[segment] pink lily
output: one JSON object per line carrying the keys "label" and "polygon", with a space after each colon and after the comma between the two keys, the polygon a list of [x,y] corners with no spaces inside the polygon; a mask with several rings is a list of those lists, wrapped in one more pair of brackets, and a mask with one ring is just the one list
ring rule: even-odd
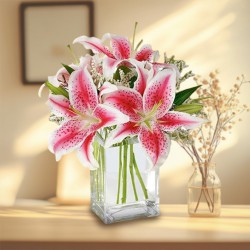
{"label": "pink lily", "polygon": [[[145,62],[140,62],[133,59],[130,60],[130,61],[132,65],[132,70],[136,71],[137,77],[136,81],[134,83],[134,89],[138,91],[142,96],[144,92],[147,84],[152,77],[153,77],[154,71],[153,67],[145,64]],[[108,82],[105,82],[100,89],[100,97],[101,97],[106,94],[114,91],[117,90],[117,86]]]}
{"label": "pink lily", "polygon": [[92,169],[98,168],[98,164],[93,155],[93,149],[92,145],[96,132],[102,128],[124,123],[128,122],[128,117],[116,109],[114,108],[98,102],[98,96],[97,91],[90,74],[87,69],[87,67],[74,71],[70,76],[68,85],[69,91],[69,100],[62,96],[50,94],[48,103],[51,109],[52,113],[64,118],[64,122],[61,125],[51,136],[49,142],[49,150],[56,155],[56,160],[60,160],[61,156],[74,150],[77,149],[79,157],[83,165]]}
{"label": "pink lily", "polygon": [[[128,59],[133,58],[139,61],[152,61],[158,57],[158,51],[153,51],[150,45],[146,45],[142,46],[140,50],[136,52],[132,51],[131,45],[129,41],[126,37],[121,36],[108,33],[104,35],[102,40],[95,37],[91,37],[83,36],[76,38],[72,43],[79,43],[83,45],[86,49],[90,49],[96,54],[103,54],[106,56],[103,60],[103,68],[104,74],[108,80],[111,78],[115,70],[118,65],[124,63],[126,64]],[[105,40],[110,40],[110,45],[111,49],[104,45]]]}
{"label": "pink lily", "polygon": [[[101,74],[102,73],[101,62],[100,64],[100,59],[95,56],[85,55],[87,56],[81,57],[80,56],[79,64],[71,64],[67,66],[71,67],[74,70],[82,69],[86,67],[87,67],[89,71],[92,69],[90,68],[94,66],[96,71]],[[61,86],[65,88],[69,87],[68,86],[68,82],[70,77],[70,74],[65,67],[61,67],[57,72],[56,75],[48,77],[48,81],[54,86],[57,87]]]}
{"label": "pink lily", "polygon": [[121,142],[125,137],[138,135],[139,141],[146,152],[153,166],[157,167],[163,164],[167,157],[170,147],[170,139],[166,132],[172,132],[176,129],[182,126],[189,130],[201,124],[203,120],[185,113],[172,111],[169,110],[172,107],[175,95],[176,78],[176,74],[175,70],[165,69],[160,71],[152,78],[148,77],[146,85],[144,83],[145,89],[142,96],[138,91],[124,87],[117,87],[117,90],[107,94],[105,97],[105,103],[109,104],[129,116],[130,121],[117,127],[110,135],[106,142],[106,146],[108,147],[115,143]]}
{"label": "pink lily", "polygon": [[[49,82],[56,87],[62,86],[66,87],[68,86],[68,82],[70,75],[67,70],[63,67],[57,71],[56,75],[52,76],[49,76],[48,79]],[[72,64],[68,65],[75,70],[76,70],[80,67],[74,64]]]}

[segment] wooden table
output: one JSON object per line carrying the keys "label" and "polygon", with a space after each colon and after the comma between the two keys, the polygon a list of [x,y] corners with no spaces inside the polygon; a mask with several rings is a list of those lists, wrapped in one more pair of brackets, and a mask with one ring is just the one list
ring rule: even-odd
{"label": "wooden table", "polygon": [[161,216],[157,218],[143,219],[139,220],[108,225],[104,225],[97,217],[90,212],[88,206],[50,206],[22,207],[0,208],[0,250],[45,250],[49,249],[72,250],[84,249],[109,250],[115,249],[119,250],[128,249],[144,250],[148,249],[153,250],[163,249],[172,250],[184,249],[186,250],[225,249],[229,250],[234,249],[243,249],[250,250],[250,206],[224,206],[222,210],[222,215],[218,218],[192,218],[187,215],[186,205],[161,205]]}

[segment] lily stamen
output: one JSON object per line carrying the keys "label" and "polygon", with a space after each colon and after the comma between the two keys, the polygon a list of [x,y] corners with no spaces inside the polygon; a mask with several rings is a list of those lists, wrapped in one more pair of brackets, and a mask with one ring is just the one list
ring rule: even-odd
{"label": "lily stamen", "polygon": [[71,110],[69,111],[73,111],[71,112],[77,115],[82,119],[80,120],[88,120],[89,122],[89,124],[99,123],[101,120],[95,117],[91,114],[84,114],[79,111],[71,106]]}

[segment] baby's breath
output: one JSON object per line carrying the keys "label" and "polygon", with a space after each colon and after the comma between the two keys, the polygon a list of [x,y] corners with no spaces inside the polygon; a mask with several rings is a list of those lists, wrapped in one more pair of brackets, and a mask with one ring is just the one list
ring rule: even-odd
{"label": "baby's breath", "polygon": [[105,80],[102,74],[97,71],[98,67],[100,67],[99,64],[98,66],[94,60],[91,60],[91,65],[90,63],[91,70],[90,68],[90,73],[92,77],[93,81],[97,88],[98,88],[103,84]]}
{"label": "baby's breath", "polygon": [[213,157],[220,142],[226,140],[228,135],[237,123],[242,121],[242,118],[238,118],[241,113],[250,111],[249,107],[245,104],[242,105],[239,98],[241,88],[245,83],[249,83],[249,81],[245,81],[244,74],[236,78],[236,82],[229,91],[229,93],[224,93],[220,86],[220,81],[218,77],[219,72],[217,70],[210,73],[208,79],[205,79],[199,76],[193,78],[196,83],[201,86],[196,92],[198,96],[202,101],[204,107],[203,112],[199,115],[203,118],[207,120],[198,130],[194,130],[189,133],[188,139],[181,136],[177,136],[177,141],[182,148],[188,153],[195,165],[203,163],[208,166],[211,162]]}

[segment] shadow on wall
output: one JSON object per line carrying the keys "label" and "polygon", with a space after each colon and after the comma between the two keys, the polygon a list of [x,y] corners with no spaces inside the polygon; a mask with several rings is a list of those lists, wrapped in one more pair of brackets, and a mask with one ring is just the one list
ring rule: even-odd
{"label": "shadow on wall", "polygon": [[[46,199],[55,195],[56,191],[57,167],[54,156],[47,150],[48,136],[52,130],[53,124],[51,125],[48,120],[48,110],[45,104],[45,100],[39,100],[37,96],[38,86],[33,86],[28,88],[21,86],[16,86],[11,99],[8,89],[0,100],[8,109],[1,110],[1,117],[6,117],[9,119],[4,119],[1,123],[1,129],[6,132],[1,134],[1,148],[0,171],[0,205],[10,205],[14,204],[16,198],[42,199]],[[14,114],[11,110],[15,110]],[[47,113],[45,117],[43,113]]]}
{"label": "shadow on wall", "polygon": [[24,174],[17,193],[16,199],[21,199],[19,198],[26,199],[24,198],[31,199],[46,199],[50,198],[55,195],[57,183],[57,163],[54,159],[54,155],[46,151],[32,158],[27,161]]}
{"label": "shadow on wall", "polygon": [[53,155],[47,151],[28,157],[11,161],[7,164],[2,165],[0,168],[0,206],[10,206],[14,204],[17,198],[22,199],[47,199],[51,197],[55,196],[56,191],[57,179],[57,162],[55,162]]}

